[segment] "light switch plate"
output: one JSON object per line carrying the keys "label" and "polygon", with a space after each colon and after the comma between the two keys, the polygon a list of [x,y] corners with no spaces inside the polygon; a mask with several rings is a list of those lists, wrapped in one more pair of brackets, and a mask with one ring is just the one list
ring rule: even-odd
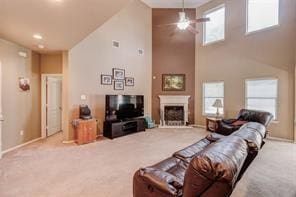
{"label": "light switch plate", "polygon": [[81,95],[81,100],[86,100],[87,96],[86,98],[86,95]]}

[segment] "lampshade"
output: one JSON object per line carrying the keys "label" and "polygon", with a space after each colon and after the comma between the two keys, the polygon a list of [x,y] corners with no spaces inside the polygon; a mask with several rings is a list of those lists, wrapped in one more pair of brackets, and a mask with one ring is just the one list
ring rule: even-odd
{"label": "lampshade", "polygon": [[221,99],[216,99],[213,105],[212,106],[216,108],[222,108],[223,106]]}

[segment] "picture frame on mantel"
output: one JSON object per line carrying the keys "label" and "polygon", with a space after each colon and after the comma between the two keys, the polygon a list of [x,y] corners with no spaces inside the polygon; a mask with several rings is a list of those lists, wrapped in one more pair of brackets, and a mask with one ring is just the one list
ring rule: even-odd
{"label": "picture frame on mantel", "polygon": [[185,80],[186,82],[185,74],[163,74],[162,77],[162,90],[165,91],[185,91]]}

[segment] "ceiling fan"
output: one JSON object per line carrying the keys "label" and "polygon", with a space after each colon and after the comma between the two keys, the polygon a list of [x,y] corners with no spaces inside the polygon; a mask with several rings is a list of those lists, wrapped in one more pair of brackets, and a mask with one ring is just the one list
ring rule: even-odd
{"label": "ceiling fan", "polygon": [[210,21],[210,18],[204,18],[192,19],[192,20],[187,17],[185,11],[185,4],[184,0],[182,0],[182,10],[183,11],[179,12],[179,21],[177,23],[173,23],[169,24],[159,25],[160,26],[177,25],[178,29],[183,30],[188,30],[192,33],[197,34],[199,33],[191,24],[206,22]]}

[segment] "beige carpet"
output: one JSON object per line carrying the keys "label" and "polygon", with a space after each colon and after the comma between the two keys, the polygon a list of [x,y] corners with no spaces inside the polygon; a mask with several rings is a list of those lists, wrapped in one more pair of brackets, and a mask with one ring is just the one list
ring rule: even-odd
{"label": "beige carpet", "polygon": [[[189,145],[205,136],[206,132],[200,129],[155,129],[111,140],[104,139],[94,143],[82,146],[70,145],[64,145],[60,143],[61,139],[61,134],[48,138],[46,141],[40,141],[7,154],[0,162],[0,197],[76,197],[80,196],[89,197],[128,197],[132,196],[132,178],[133,174],[138,168],[153,164],[166,158],[176,151]],[[259,155],[249,168],[242,179],[237,186],[232,196],[236,197],[270,197],[274,196],[289,197],[296,197],[296,144],[287,143],[272,141],[268,141]]]}

